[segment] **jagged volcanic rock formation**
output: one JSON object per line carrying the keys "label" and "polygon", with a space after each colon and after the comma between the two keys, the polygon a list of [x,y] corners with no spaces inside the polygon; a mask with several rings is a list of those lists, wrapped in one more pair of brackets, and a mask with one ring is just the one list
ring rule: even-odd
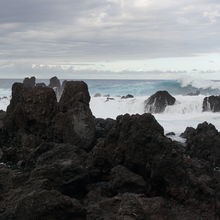
{"label": "jagged volcanic rock formation", "polygon": [[48,87],[52,88],[55,92],[58,99],[59,99],[62,93],[62,89],[61,84],[59,79],[55,76],[56,77],[52,77],[50,80],[50,82],[48,86]]}
{"label": "jagged volcanic rock formation", "polygon": [[203,105],[203,111],[209,111],[216,112],[220,112],[220,96],[212,96],[204,98]]}
{"label": "jagged volcanic rock formation", "polygon": [[[101,219],[105,220],[126,219],[138,220],[195,219],[219,219],[220,197],[220,176],[218,170],[214,169],[212,160],[200,156],[200,149],[196,150],[196,138],[200,138],[205,143],[204,138],[212,139],[220,134],[210,125],[201,125],[195,130],[189,128],[185,134],[188,144],[187,148],[180,144],[171,140],[164,135],[164,130],[151,114],[119,116],[116,120],[108,119],[95,119],[92,115],[89,106],[90,97],[85,82],[65,82],[65,87],[61,98],[58,103],[53,89],[46,87],[26,87],[22,84],[17,83],[13,85],[12,99],[6,113],[1,112],[0,141],[0,167],[0,220],[7,220],[13,219],[20,220],[44,220],[48,219],[59,220],[94,220]],[[209,142],[217,147],[219,141]]]}
{"label": "jagged volcanic rock formation", "polygon": [[206,122],[203,123],[198,125],[197,129],[191,128],[187,128],[185,132],[181,135],[188,141],[186,141],[189,155],[192,157],[194,157],[208,161],[214,167],[212,168],[219,167],[220,167],[220,135],[219,133],[213,125]]}
{"label": "jagged volcanic rock formation", "polygon": [[55,136],[63,142],[68,142],[79,145],[85,149],[89,148],[94,141],[95,133],[95,124],[93,116],[91,111],[89,107],[90,97],[87,85],[83,82],[75,82],[71,81],[65,83],[64,90],[59,102],[59,112],[56,116],[53,121],[53,125]]}
{"label": "jagged volcanic rock formation", "polygon": [[32,87],[33,88],[35,86],[36,82],[36,78],[34,77],[29,77],[31,78],[26,77],[23,81],[23,85],[26,87]]}
{"label": "jagged volcanic rock formation", "polygon": [[172,96],[166,91],[158,91],[153,95],[148,98],[145,102],[145,112],[152,113],[162,113],[168,105],[174,105],[176,100],[173,96]]}

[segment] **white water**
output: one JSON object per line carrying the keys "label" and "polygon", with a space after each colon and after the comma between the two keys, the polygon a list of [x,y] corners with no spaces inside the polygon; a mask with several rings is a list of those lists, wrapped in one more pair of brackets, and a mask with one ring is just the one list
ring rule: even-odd
{"label": "white water", "polygon": [[[177,101],[174,106],[168,106],[163,114],[153,114],[158,121],[164,128],[166,132],[174,132],[178,134],[182,133],[188,126],[195,127],[200,123],[207,121],[215,125],[218,130],[220,130],[220,113],[202,112],[202,106],[203,100],[205,96],[201,95],[197,96],[185,96],[179,95],[175,97]],[[144,114],[144,101],[149,97],[136,97],[132,99],[122,99],[119,97],[114,97],[115,100],[110,100],[106,102],[106,98],[102,97],[92,98],[91,101],[90,106],[95,117],[108,118],[115,118],[119,115],[128,113],[131,114]]]}
{"label": "white water", "polygon": [[198,89],[220,89],[220,81],[205,80],[196,78],[189,76],[188,77],[184,77],[177,80],[181,85],[181,87],[184,87],[191,86]]}

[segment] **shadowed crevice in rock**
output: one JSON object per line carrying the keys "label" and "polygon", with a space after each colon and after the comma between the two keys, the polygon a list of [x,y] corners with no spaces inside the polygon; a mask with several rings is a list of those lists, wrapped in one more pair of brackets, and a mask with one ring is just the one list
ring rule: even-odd
{"label": "shadowed crevice in rock", "polygon": [[208,96],[210,97],[205,97],[203,101],[203,110],[204,112],[208,111],[215,112],[220,112],[220,96]]}

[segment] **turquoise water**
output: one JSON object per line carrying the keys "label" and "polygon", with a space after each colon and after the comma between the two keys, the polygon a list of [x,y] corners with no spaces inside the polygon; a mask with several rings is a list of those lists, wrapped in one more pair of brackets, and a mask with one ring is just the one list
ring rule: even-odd
{"label": "turquoise water", "polygon": [[[141,96],[150,95],[154,93],[159,90],[166,90],[174,95],[185,95],[189,93],[195,92],[199,90],[201,94],[207,95],[214,94],[220,94],[220,87],[219,82],[215,81],[204,82],[198,83],[198,81],[190,81],[186,83],[184,81],[170,80],[84,80],[88,85],[91,96],[96,93],[100,93],[103,95],[120,96],[124,95],[131,94],[135,96]],[[11,86],[15,82],[22,82],[22,79],[0,79],[0,92],[1,92],[0,96],[6,95],[6,93],[10,93]],[[44,79],[45,80],[38,79],[37,82],[44,82],[48,84],[49,81]]]}

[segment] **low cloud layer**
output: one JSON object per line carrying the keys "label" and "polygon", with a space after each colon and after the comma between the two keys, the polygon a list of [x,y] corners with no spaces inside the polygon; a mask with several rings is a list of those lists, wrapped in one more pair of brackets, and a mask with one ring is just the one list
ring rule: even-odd
{"label": "low cloud layer", "polygon": [[21,66],[17,70],[17,76],[24,69],[35,64],[58,64],[64,62],[97,62],[129,60],[143,60],[145,59],[173,57],[187,57],[196,56],[199,54],[220,53],[220,4],[218,0],[186,0],[182,1],[166,0],[160,0],[156,1],[150,0],[83,0],[79,1],[65,0],[9,0],[0,2],[0,74],[2,77],[3,71],[1,70],[9,71],[12,65]]}

